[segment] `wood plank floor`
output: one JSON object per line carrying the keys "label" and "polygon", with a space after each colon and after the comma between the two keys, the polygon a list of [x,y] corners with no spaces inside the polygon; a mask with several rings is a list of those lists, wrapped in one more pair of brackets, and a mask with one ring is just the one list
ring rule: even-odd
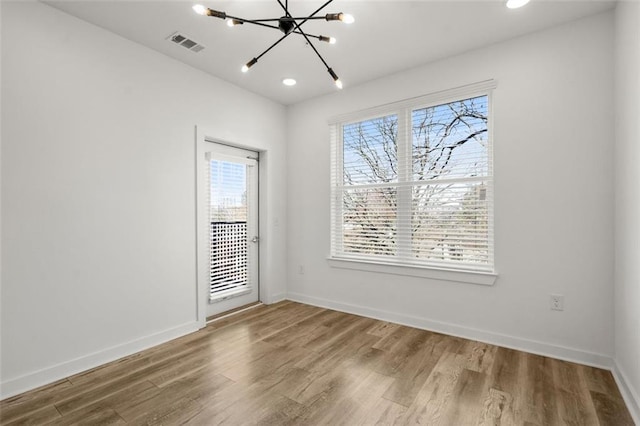
{"label": "wood plank floor", "polygon": [[25,424],[136,424],[179,424],[212,425],[218,424],[323,425],[421,424],[426,425],[634,425],[610,372],[598,369],[472,341],[292,302],[283,302],[274,305],[258,307],[214,322],[203,330],[44,387],[0,402],[0,423],[4,425]]}

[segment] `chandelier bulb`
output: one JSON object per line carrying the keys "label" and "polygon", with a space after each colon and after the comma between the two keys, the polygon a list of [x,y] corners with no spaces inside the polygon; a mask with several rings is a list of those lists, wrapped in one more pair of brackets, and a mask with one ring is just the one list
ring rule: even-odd
{"label": "chandelier bulb", "polygon": [[226,19],[226,13],[224,12],[219,11],[211,9],[199,4],[195,4],[192,8],[196,13],[204,16],[210,16],[219,18],[224,19]]}
{"label": "chandelier bulb", "polygon": [[336,39],[333,37],[329,37],[320,35],[318,37],[320,41],[326,42],[330,44],[334,44],[336,43]]}
{"label": "chandelier bulb", "polygon": [[339,16],[339,20],[347,24],[350,24],[354,22],[355,20],[355,19],[352,15],[348,14],[340,13]]}
{"label": "chandelier bulb", "polygon": [[207,15],[207,8],[202,5],[198,4],[197,4],[192,7],[192,9],[198,14],[203,15]]}
{"label": "chandelier bulb", "polygon": [[349,14],[346,14],[341,12],[339,13],[330,13],[325,15],[325,20],[330,21],[338,20],[343,22],[349,24],[353,23],[355,20],[353,16]]}
{"label": "chandelier bulb", "polygon": [[227,19],[226,22],[227,22],[227,26],[232,27],[244,24],[244,22],[236,19]]}
{"label": "chandelier bulb", "polygon": [[245,73],[256,63],[257,63],[257,58],[253,58],[253,59],[243,66],[241,69],[242,72]]}
{"label": "chandelier bulb", "polygon": [[343,85],[341,81],[335,72],[330,68],[327,69],[327,70],[333,79],[335,83],[336,86],[340,89],[344,88],[343,87]]}

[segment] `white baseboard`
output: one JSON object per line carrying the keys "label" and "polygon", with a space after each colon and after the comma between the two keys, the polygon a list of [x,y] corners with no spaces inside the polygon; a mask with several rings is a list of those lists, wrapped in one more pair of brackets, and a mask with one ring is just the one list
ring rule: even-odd
{"label": "white baseboard", "polygon": [[0,400],[19,394],[93,368],[163,343],[196,331],[200,328],[198,322],[194,321],[154,334],[71,360],[0,383]]}
{"label": "white baseboard", "polygon": [[287,293],[278,293],[273,295],[264,303],[267,304],[272,304],[280,302],[287,299],[286,294]]}
{"label": "white baseboard", "polygon": [[382,320],[468,339],[479,341],[535,354],[606,369],[612,369],[612,360],[610,356],[552,344],[511,336],[423,318],[356,305],[343,303],[296,293],[287,293],[287,299],[294,301]]}
{"label": "white baseboard", "polygon": [[640,425],[640,396],[637,391],[630,384],[631,382],[626,378],[628,377],[621,368],[617,360],[614,360],[612,368],[612,372],[615,380],[634,421],[638,425]]}

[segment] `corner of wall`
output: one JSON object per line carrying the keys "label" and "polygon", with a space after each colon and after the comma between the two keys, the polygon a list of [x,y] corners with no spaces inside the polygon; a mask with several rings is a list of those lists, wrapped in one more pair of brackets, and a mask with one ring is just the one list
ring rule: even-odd
{"label": "corner of wall", "polygon": [[621,392],[636,423],[640,424],[640,269],[637,260],[640,253],[637,242],[640,237],[640,172],[637,167],[640,156],[640,129],[637,118],[640,114],[640,3],[629,1],[619,1],[615,8],[614,95],[615,131],[614,148],[615,170],[614,189],[615,196],[614,203],[614,257],[615,261],[614,280],[614,317],[615,359],[613,372]]}
{"label": "corner of wall", "polygon": [[629,386],[630,383],[626,375],[617,360],[618,359],[614,359],[613,366],[611,370],[622,396],[633,419],[636,424],[640,425],[640,397],[633,388]]}

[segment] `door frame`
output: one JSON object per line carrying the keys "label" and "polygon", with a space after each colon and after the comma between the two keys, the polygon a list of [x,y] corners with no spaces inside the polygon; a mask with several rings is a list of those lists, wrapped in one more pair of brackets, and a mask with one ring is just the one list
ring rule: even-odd
{"label": "door frame", "polygon": [[[263,158],[264,151],[254,146],[239,143],[211,136],[213,133],[196,125],[195,169],[196,199],[196,285],[196,319],[200,328],[206,327],[207,307],[209,296],[209,258],[208,251],[209,243],[208,234],[210,226],[208,222],[209,212],[205,202],[209,188],[206,184],[207,180],[208,163],[205,159],[205,153],[210,151],[211,144],[215,143],[235,148],[250,150],[259,153],[259,158]],[[259,301],[265,300],[266,293],[263,264],[258,258],[258,287]],[[258,178],[258,211],[263,213],[266,200],[260,188],[265,175],[263,164],[260,164]],[[266,226],[263,226],[263,215],[259,212],[258,225],[261,243],[266,233]],[[262,253],[262,244],[257,252]]]}

